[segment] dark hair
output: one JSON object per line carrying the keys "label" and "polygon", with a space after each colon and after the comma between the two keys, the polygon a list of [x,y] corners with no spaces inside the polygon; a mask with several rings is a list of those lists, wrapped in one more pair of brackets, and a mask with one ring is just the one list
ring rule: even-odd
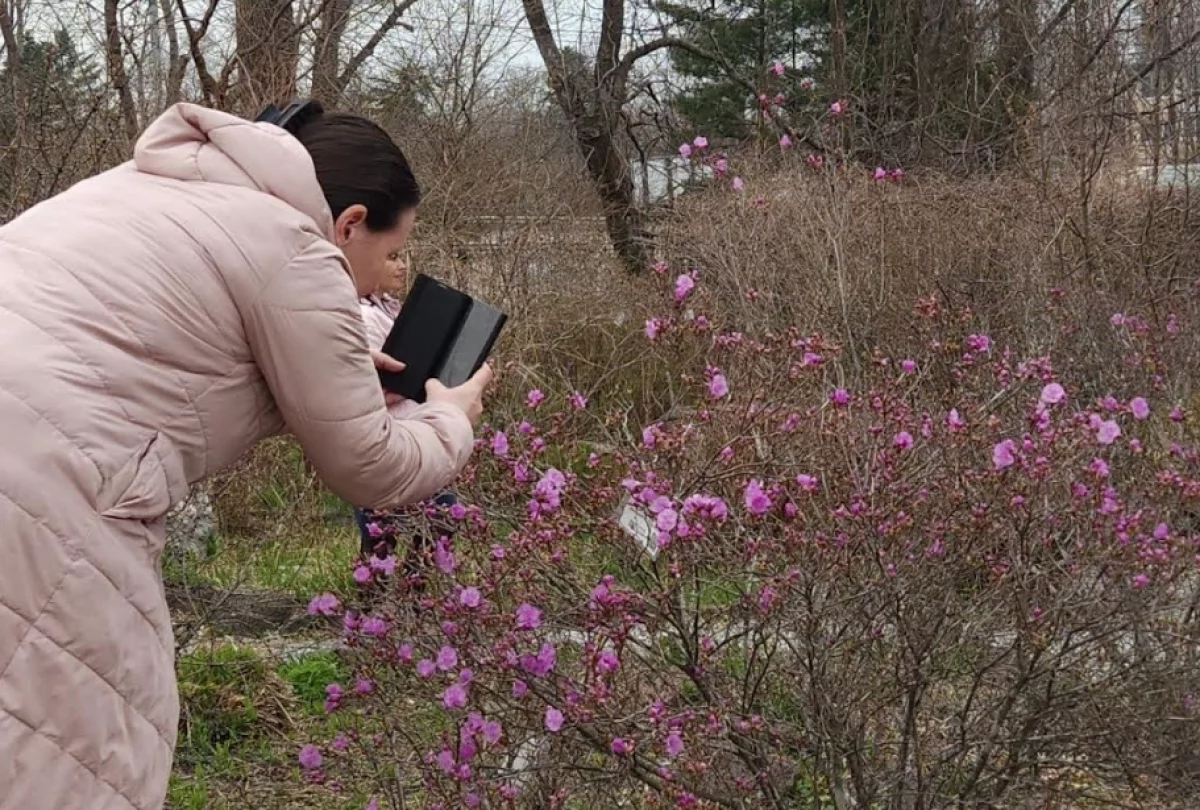
{"label": "dark hair", "polygon": [[317,178],[334,218],[353,205],[360,204],[367,208],[366,226],[373,231],[383,231],[394,227],[402,212],[416,207],[421,199],[420,189],[406,158],[394,141],[381,127],[367,119],[353,114],[333,113],[317,115],[296,128],[293,134],[305,146],[313,161]]}

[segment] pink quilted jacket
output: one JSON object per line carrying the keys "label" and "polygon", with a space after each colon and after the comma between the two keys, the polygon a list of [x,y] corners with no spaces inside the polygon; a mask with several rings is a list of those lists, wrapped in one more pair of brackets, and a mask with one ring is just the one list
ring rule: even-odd
{"label": "pink quilted jacket", "polygon": [[194,482],[232,462],[263,437],[289,430],[332,490],[355,505],[388,507],[422,500],[448,484],[468,458],[474,437],[468,420],[452,406],[422,405],[398,419],[388,414],[369,352],[353,279],[341,253],[327,240],[331,219],[306,151],[282,130],[183,103],[170,109],[139,139],[133,161],[80,183],[0,228],[0,617],[0,810],[158,810],[163,804],[176,736],[178,710],[172,633],[159,571],[165,515]]}

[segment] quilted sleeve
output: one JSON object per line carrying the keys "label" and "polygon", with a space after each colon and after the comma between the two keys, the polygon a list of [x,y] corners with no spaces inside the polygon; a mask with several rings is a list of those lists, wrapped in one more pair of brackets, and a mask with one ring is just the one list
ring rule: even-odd
{"label": "quilted sleeve", "polygon": [[341,253],[325,240],[315,240],[269,281],[243,315],[250,347],[289,429],[298,440],[320,476],[334,493],[359,507],[389,508],[422,501],[442,489],[462,470],[473,448],[473,429],[464,412],[450,405],[426,404],[407,410],[404,419],[389,415],[368,348],[362,317]]}

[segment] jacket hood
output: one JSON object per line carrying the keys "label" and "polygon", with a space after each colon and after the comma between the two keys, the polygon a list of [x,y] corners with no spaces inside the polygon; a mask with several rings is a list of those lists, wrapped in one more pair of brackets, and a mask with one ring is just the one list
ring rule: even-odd
{"label": "jacket hood", "polygon": [[317,179],[311,158],[301,143],[284,130],[272,124],[252,122],[230,114],[188,103],[178,103],[169,108],[147,128],[134,147],[134,163],[137,169],[149,174],[187,181],[201,181],[256,189],[280,199],[311,218],[327,238],[332,237],[332,217]]}

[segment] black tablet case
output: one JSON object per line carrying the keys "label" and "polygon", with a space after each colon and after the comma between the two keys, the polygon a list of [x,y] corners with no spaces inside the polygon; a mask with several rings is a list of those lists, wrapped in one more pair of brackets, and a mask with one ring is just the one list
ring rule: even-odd
{"label": "black tablet case", "polygon": [[425,382],[434,377],[448,387],[454,387],[467,381],[485,362],[507,319],[506,314],[424,274],[417,274],[400,312],[382,348],[383,352],[407,364],[403,372],[379,371],[384,388],[417,402],[425,402]]}

